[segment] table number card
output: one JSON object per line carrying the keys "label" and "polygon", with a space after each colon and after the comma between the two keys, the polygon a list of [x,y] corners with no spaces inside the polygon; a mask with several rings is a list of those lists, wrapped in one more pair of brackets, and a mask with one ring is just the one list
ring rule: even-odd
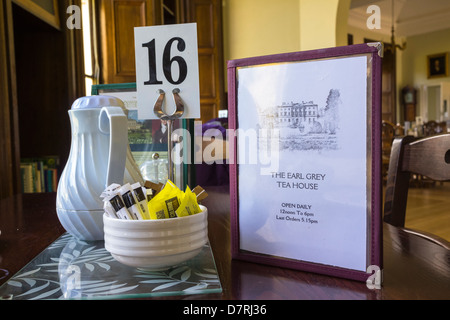
{"label": "table number card", "polygon": [[180,89],[180,96],[184,103],[185,109],[182,118],[191,119],[200,117],[199,79],[198,62],[197,35],[196,23],[143,27],[134,28],[135,38],[136,78],[138,109],[138,119],[158,119],[153,110],[154,105],[160,94],[158,90],[163,90],[165,94],[165,101],[163,111],[170,116],[176,109],[172,96],[172,90],[176,88]]}
{"label": "table number card", "polygon": [[380,71],[381,61],[379,44],[365,44],[352,46],[235,60],[228,63],[230,128],[236,130],[235,139],[229,143],[235,146],[235,157],[230,169],[232,252],[235,258],[366,281],[373,266],[381,267],[381,217],[380,130],[381,126],[380,99]]}

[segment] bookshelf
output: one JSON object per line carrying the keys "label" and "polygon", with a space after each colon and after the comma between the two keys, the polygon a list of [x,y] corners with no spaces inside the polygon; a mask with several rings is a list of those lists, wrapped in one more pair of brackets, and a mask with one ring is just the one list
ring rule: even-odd
{"label": "bookshelf", "polygon": [[[27,5],[28,1],[20,1],[4,0],[0,7],[0,44],[4,50],[0,55],[0,76],[2,80],[2,89],[0,93],[0,113],[7,116],[1,119],[4,128],[0,133],[0,143],[5,146],[0,162],[0,199],[18,193],[26,192],[30,190],[54,192],[55,183],[49,184],[48,178],[52,176],[51,181],[57,180],[62,166],[66,163],[70,149],[70,122],[67,111],[78,96],[84,95],[82,54],[78,53],[81,48],[81,30],[65,28],[65,11],[69,4],[81,4],[80,0],[59,0],[54,15],[55,19],[61,17],[60,21],[64,22],[59,25],[50,22]],[[38,171],[41,178],[33,182],[33,187],[24,179],[25,171],[35,176]],[[49,167],[49,158],[53,164]]]}
{"label": "bookshelf", "polygon": [[21,159],[20,167],[21,177],[21,189],[22,193],[32,193],[55,192],[57,191],[57,187],[60,171],[60,167],[59,156],[45,156],[47,157],[27,158]]}

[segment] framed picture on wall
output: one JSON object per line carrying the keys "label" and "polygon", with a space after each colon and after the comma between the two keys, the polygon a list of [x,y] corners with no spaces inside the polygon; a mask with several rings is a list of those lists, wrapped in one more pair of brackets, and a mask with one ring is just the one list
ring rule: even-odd
{"label": "framed picture on wall", "polygon": [[237,132],[230,142],[230,212],[231,210],[232,258],[363,281],[367,281],[372,271],[382,269],[381,178],[381,105],[381,43],[365,44],[234,60],[228,62],[229,113],[229,128]]}
{"label": "framed picture on wall", "polygon": [[448,54],[446,51],[445,53],[441,53],[427,56],[427,70],[428,78],[447,77],[448,75]]}

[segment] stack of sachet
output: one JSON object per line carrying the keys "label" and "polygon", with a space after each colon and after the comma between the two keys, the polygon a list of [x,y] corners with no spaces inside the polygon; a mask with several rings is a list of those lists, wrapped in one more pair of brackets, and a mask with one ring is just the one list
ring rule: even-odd
{"label": "stack of sachet", "polygon": [[198,186],[192,190],[187,186],[185,192],[181,190],[172,182],[168,180],[165,185],[161,184],[156,184],[146,181],[143,187],[139,182],[132,184],[128,183],[124,185],[114,184],[108,186],[100,196],[104,202],[104,210],[108,216],[121,219],[134,220],[163,219],[181,217],[192,215],[202,211],[198,203],[208,196],[204,189]]}

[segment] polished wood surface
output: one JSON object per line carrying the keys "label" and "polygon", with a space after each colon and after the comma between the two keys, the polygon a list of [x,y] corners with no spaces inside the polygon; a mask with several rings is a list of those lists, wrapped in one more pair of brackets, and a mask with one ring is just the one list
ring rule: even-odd
{"label": "polished wood surface", "polygon": [[204,123],[210,120],[218,117],[218,112],[224,105],[223,49],[222,46],[222,1],[218,0],[188,0],[186,3],[186,22],[197,22],[198,51],[199,75],[201,118],[199,119]]}
{"label": "polished wood surface", "polygon": [[[231,259],[230,244],[229,197],[228,186],[206,187],[209,196],[202,203],[209,208],[209,237],[223,290],[221,294],[198,295],[166,298],[199,299],[275,299],[280,300],[303,299],[450,299],[450,252],[433,243],[405,232],[400,228],[384,224],[384,282],[382,288],[377,290],[368,288],[365,283],[304,272],[233,260]],[[0,200],[0,285],[17,272],[59,236],[64,232],[57,218],[55,207],[55,193],[47,194],[26,194]]]}
{"label": "polished wood surface", "polygon": [[[417,187],[409,189],[406,213],[405,226],[408,228],[420,230],[434,234],[449,241],[450,241],[450,195],[450,182],[444,182],[442,183],[437,183],[434,185],[423,187]],[[424,215],[425,211],[429,214]]]}
{"label": "polished wood surface", "polygon": [[98,41],[98,45],[100,49],[99,54],[100,76],[99,83],[106,83],[104,84],[135,82],[136,78],[134,52],[134,27],[155,25],[154,17],[156,14],[154,11],[154,0],[125,1],[111,1],[103,1],[97,2],[99,15],[98,24],[97,28],[99,33]]}

